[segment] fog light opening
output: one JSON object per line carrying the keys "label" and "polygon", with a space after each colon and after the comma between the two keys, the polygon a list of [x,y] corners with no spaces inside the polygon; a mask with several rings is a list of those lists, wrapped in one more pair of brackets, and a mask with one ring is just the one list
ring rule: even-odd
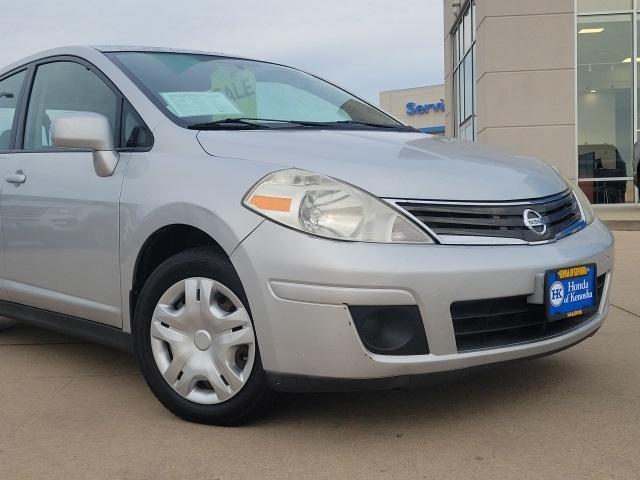
{"label": "fog light opening", "polygon": [[350,306],[350,311],[360,338],[366,349],[373,353],[384,355],[419,355],[429,353],[427,341],[421,317],[417,306]]}

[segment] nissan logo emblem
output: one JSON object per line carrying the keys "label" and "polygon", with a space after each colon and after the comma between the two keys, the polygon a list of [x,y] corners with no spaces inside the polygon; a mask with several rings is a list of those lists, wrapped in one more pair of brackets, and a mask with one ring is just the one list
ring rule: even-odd
{"label": "nissan logo emblem", "polygon": [[530,209],[526,209],[523,214],[523,218],[525,226],[531,230],[531,231],[540,236],[544,236],[547,231],[547,226],[545,221],[541,214],[534,210]]}

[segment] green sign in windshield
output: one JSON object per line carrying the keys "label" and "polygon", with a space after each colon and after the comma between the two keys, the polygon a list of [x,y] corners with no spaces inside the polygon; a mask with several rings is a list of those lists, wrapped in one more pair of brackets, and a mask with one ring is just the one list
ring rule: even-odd
{"label": "green sign in windshield", "polygon": [[243,117],[256,118],[258,115],[256,88],[256,77],[249,69],[238,66],[230,66],[222,68],[217,68],[211,76],[211,87],[214,92],[222,92],[228,99],[232,100],[241,112]]}

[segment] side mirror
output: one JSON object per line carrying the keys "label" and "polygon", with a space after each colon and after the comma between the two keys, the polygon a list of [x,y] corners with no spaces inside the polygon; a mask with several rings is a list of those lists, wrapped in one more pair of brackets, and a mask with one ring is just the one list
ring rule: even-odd
{"label": "side mirror", "polygon": [[80,149],[87,149],[93,151],[93,158],[94,168],[98,176],[105,177],[111,176],[115,170],[119,159],[119,155],[115,147],[113,133],[109,121],[104,115],[88,112],[62,114],[52,120],[51,135],[54,146],[58,147]]}

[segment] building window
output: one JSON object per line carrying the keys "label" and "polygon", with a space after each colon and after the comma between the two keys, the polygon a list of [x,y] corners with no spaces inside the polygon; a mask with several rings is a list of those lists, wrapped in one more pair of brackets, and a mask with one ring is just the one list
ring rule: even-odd
{"label": "building window", "polygon": [[611,12],[619,10],[629,10],[632,8],[633,0],[577,0],[577,9],[579,13],[590,13],[606,11]]}
{"label": "building window", "polygon": [[476,49],[475,28],[475,1],[470,1],[461,15],[452,35],[453,47],[453,69],[454,101],[455,105],[454,116],[455,128],[454,137],[472,141],[475,140],[475,114],[476,110],[475,101],[476,96],[475,69],[475,53]]}
{"label": "building window", "polygon": [[[638,33],[634,26],[634,12],[618,13],[577,16],[577,105],[578,177],[579,185],[593,204],[616,204],[637,202],[636,191],[633,182],[636,167],[633,156],[633,147],[636,136],[637,121],[634,117],[634,105],[639,99],[634,97],[634,86],[637,62],[632,60],[637,56],[634,40]],[[593,7],[594,2],[582,1],[583,11]]]}

